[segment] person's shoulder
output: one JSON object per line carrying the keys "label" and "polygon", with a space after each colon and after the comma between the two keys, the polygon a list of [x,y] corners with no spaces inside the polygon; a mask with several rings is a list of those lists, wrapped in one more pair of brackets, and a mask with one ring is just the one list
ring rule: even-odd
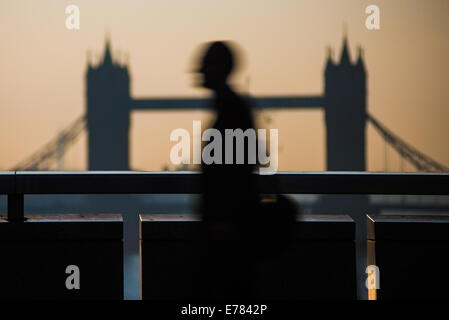
{"label": "person's shoulder", "polygon": [[253,107],[254,105],[253,98],[248,94],[242,94],[241,93],[240,98],[243,102],[245,104],[249,106],[249,107]]}
{"label": "person's shoulder", "polygon": [[236,93],[234,92],[231,98],[234,102],[234,105],[241,107],[239,108],[244,107],[244,109],[248,109],[249,110],[253,108],[253,102],[250,96],[246,94],[245,94]]}

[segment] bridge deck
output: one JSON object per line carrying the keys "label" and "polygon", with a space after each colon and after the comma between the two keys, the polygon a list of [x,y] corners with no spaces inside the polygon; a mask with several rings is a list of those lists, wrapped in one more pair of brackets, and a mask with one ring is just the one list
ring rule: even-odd
{"label": "bridge deck", "polygon": [[[156,98],[151,98],[133,99],[130,106],[131,110],[172,110],[205,109],[209,108],[208,99],[206,98],[189,98],[185,97],[181,98],[169,98],[160,97]],[[253,97],[254,104],[257,108],[264,109],[293,108],[319,108],[323,106],[324,98],[320,96],[269,96],[265,97]]]}

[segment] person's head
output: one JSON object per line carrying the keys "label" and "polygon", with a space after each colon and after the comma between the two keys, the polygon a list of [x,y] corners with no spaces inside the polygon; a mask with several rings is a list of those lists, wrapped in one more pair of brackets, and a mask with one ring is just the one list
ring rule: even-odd
{"label": "person's head", "polygon": [[235,61],[233,52],[232,52],[229,43],[218,41],[209,43],[202,58],[201,65],[198,72],[202,74],[203,78],[202,86],[211,89],[216,89],[224,85],[234,68]]}

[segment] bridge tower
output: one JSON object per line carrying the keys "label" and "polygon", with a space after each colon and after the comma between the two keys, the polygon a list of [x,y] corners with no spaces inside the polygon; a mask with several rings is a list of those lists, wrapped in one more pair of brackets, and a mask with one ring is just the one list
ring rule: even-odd
{"label": "bridge tower", "polygon": [[130,79],[127,66],[113,60],[111,53],[110,43],[107,38],[104,55],[101,61],[95,67],[89,60],[86,77],[87,117],[88,141],[88,170],[129,170],[129,153],[130,99]]}
{"label": "bridge tower", "polygon": [[327,171],[365,171],[366,166],[365,153],[366,103],[366,75],[361,48],[359,48],[357,61],[354,64],[351,62],[346,35],[345,35],[340,60],[337,64],[332,59],[332,54],[330,49],[325,71],[325,84],[324,103],[326,127],[327,149]]}
{"label": "bridge tower", "polygon": [[[359,49],[357,61],[352,63],[350,57],[347,40],[345,35],[339,63],[333,61],[330,49],[325,70],[325,81],[324,104],[326,127],[327,149],[327,171],[366,171],[365,147],[366,107],[366,73],[360,47]],[[320,202],[316,207],[317,212],[344,212],[350,215],[357,222],[356,237],[356,248],[358,259],[361,263],[357,266],[357,275],[360,280],[365,276],[363,266],[366,259],[366,252],[363,244],[366,240],[366,232],[364,215],[369,207],[369,199],[367,195],[322,195]],[[359,296],[363,296],[365,290],[364,286],[358,285]]]}

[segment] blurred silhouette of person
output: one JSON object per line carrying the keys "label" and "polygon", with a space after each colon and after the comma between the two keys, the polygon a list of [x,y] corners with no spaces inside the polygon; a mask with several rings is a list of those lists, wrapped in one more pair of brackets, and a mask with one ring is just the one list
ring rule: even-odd
{"label": "blurred silhouette of person", "polygon": [[[203,195],[201,205],[201,212],[203,224],[203,256],[200,270],[202,281],[199,287],[201,298],[219,299],[242,298],[250,298],[253,294],[256,262],[268,254],[267,250],[271,247],[273,252],[277,250],[276,243],[281,244],[276,240],[289,234],[284,226],[291,222],[290,216],[284,215],[286,223],[278,219],[270,219],[270,214],[279,209],[288,212],[292,212],[291,204],[287,201],[280,201],[277,206],[271,203],[261,205],[256,177],[253,173],[257,167],[257,163],[249,163],[250,156],[249,139],[244,138],[244,163],[237,163],[237,139],[232,139],[233,162],[225,162],[226,156],[225,129],[240,129],[244,132],[248,129],[255,129],[251,103],[248,99],[237,94],[228,82],[229,77],[237,64],[235,52],[230,42],[211,42],[207,47],[202,57],[198,71],[202,76],[201,86],[211,90],[213,94],[212,105],[216,115],[212,127],[221,133],[222,140],[221,161],[208,164],[202,162]],[[271,236],[264,236],[271,231]],[[212,137],[210,143],[214,142]]]}
{"label": "blurred silhouette of person", "polygon": [[221,132],[222,142],[221,163],[202,164],[204,190],[201,209],[204,231],[205,256],[202,270],[205,282],[204,291],[205,297],[220,299],[249,297],[251,289],[252,265],[249,250],[249,239],[251,224],[254,220],[258,204],[258,192],[253,173],[255,165],[248,162],[248,139],[244,139],[244,164],[237,164],[236,157],[236,140],[233,140],[233,162],[226,163],[225,129],[240,129],[244,131],[255,128],[251,107],[248,101],[236,93],[227,81],[236,64],[236,57],[231,48],[231,44],[227,42],[214,42],[209,44],[202,59],[199,71],[203,77],[201,85],[213,92],[212,106],[217,115],[211,127]]}
{"label": "blurred silhouette of person", "polygon": [[247,208],[254,208],[258,201],[258,194],[252,172],[256,169],[256,164],[251,164],[248,160],[249,156],[248,139],[244,139],[244,159],[243,164],[237,164],[236,155],[236,140],[233,140],[233,159],[231,163],[226,163],[225,129],[240,129],[244,132],[248,129],[254,129],[254,121],[251,106],[248,100],[240,96],[235,92],[227,81],[236,63],[236,58],[231,49],[230,43],[224,42],[212,42],[208,48],[202,60],[202,64],[199,71],[203,76],[203,86],[213,91],[212,105],[216,113],[216,117],[212,127],[221,133],[222,141],[221,163],[202,164],[202,168],[205,186],[203,201],[203,221],[212,222],[230,223],[234,227],[242,224],[242,220],[248,220],[253,212],[242,212]]}

